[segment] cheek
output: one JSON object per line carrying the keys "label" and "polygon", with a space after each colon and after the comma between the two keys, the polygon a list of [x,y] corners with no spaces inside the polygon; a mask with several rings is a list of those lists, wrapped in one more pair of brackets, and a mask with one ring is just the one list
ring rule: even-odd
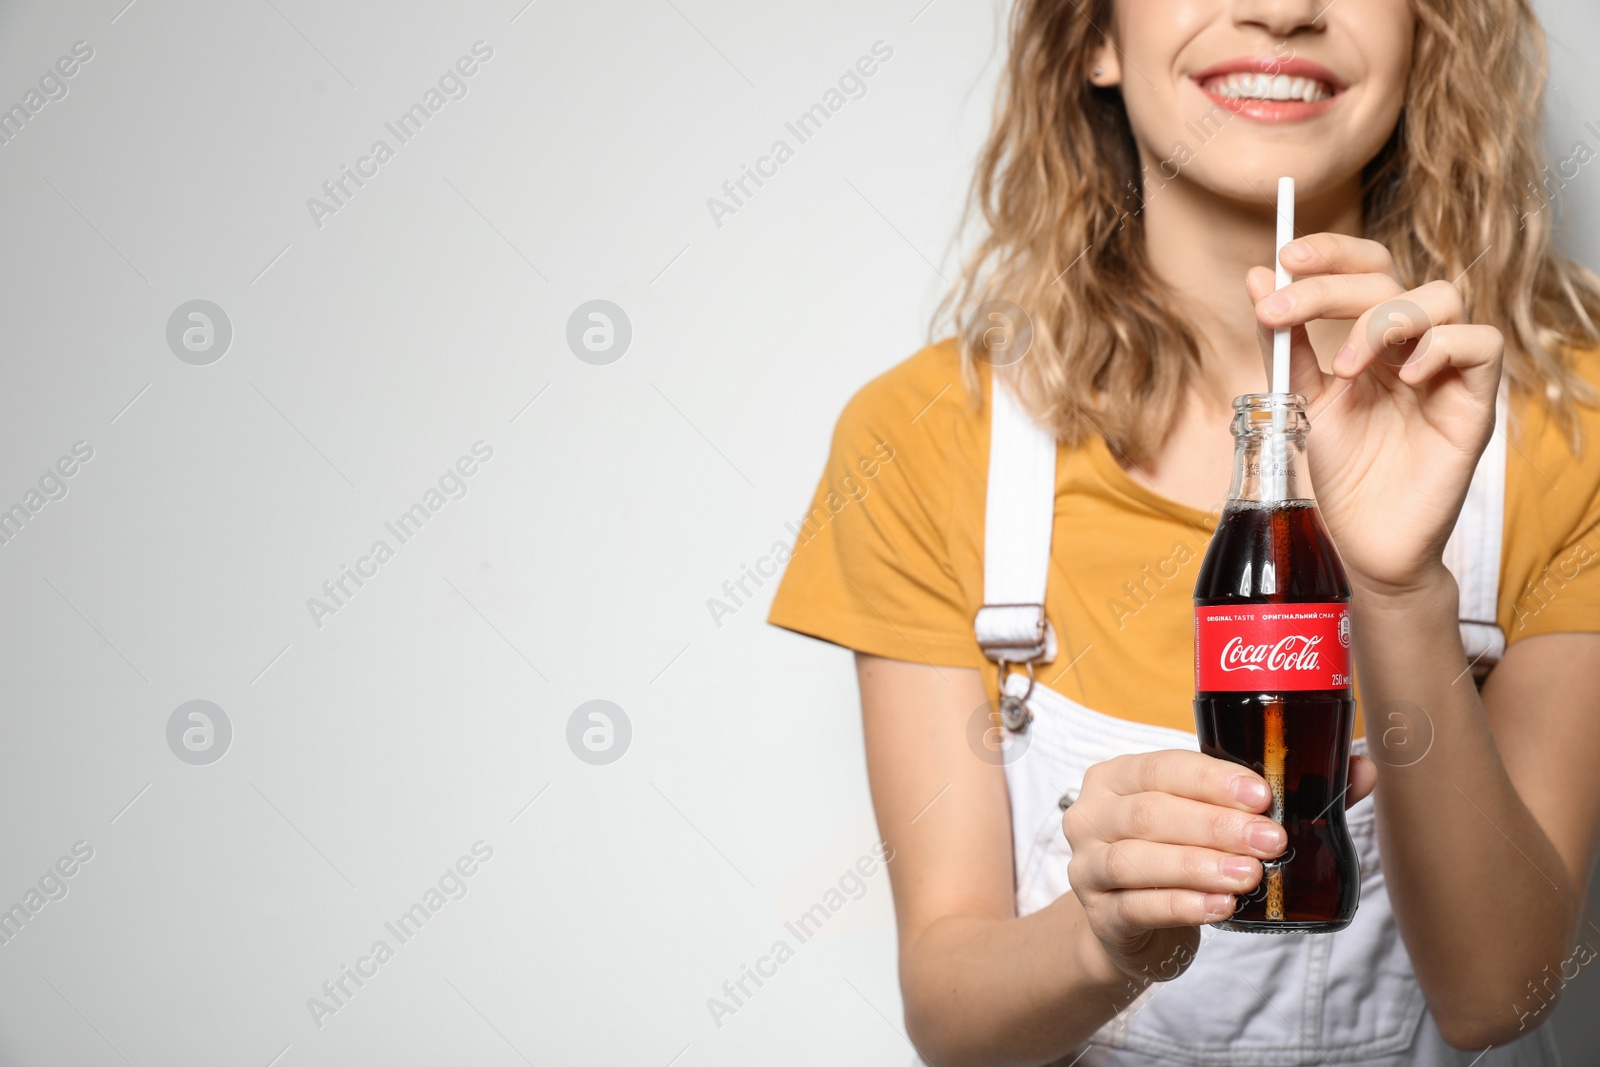
{"label": "cheek", "polygon": [[1135,138],[1157,157],[1165,157],[1183,137],[1183,125],[1210,110],[1211,102],[1177,71],[1193,58],[1187,54],[1226,20],[1227,0],[1116,0],[1117,51],[1111,54],[1120,62],[1121,91]]}
{"label": "cheek", "polygon": [[1224,14],[1225,0],[1115,0],[1114,17],[1116,44],[1114,53],[1122,62],[1122,79],[1125,84],[1154,82],[1158,84],[1171,73],[1183,49]]}
{"label": "cheek", "polygon": [[1373,152],[1387,139],[1405,105],[1411,73],[1416,20],[1406,5],[1388,0],[1344,0],[1352,4],[1346,31],[1360,58],[1362,71],[1358,121],[1354,128],[1370,130]]}
{"label": "cheek", "polygon": [[1364,81],[1375,90],[1374,95],[1384,97],[1379,103],[1397,108],[1403,103],[1410,72],[1417,19],[1408,5],[1400,0],[1341,0],[1349,5],[1348,9],[1337,12],[1342,24],[1339,29],[1360,58]]}

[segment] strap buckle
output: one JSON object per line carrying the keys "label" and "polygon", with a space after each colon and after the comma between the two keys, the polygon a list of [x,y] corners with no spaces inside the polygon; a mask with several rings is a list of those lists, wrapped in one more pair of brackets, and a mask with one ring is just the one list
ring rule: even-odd
{"label": "strap buckle", "polygon": [[974,617],[974,629],[980,649],[992,660],[1018,663],[1034,660],[1050,661],[1054,654],[1054,636],[1045,613],[1045,605],[1041,602],[1002,603],[983,604]]}
{"label": "strap buckle", "polygon": [[[1032,660],[1016,663],[1002,659],[998,661],[998,704],[1001,726],[1014,733],[1024,732],[1033,718],[1027,702],[1035,686],[1034,666]],[[1021,697],[1010,696],[1005,690],[1009,669],[1014,666],[1021,666],[1025,669],[1029,685]]]}
{"label": "strap buckle", "polygon": [[[998,683],[997,702],[1000,724],[1008,731],[1020,733],[1026,730],[1033,716],[1027,702],[1035,686],[1034,663],[1051,661],[1055,654],[1055,639],[1042,602],[984,603],[973,621],[979,645],[985,655],[998,664]],[[1008,677],[1013,667],[1021,667],[1027,673],[1028,687],[1021,697],[1009,695],[1005,690]]]}

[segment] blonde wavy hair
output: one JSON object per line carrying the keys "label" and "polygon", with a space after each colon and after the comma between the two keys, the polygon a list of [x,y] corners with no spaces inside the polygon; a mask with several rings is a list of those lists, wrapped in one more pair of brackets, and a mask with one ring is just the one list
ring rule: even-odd
{"label": "blonde wavy hair", "polygon": [[[1201,364],[1201,341],[1167,297],[1146,257],[1140,204],[1141,164],[1119,91],[1092,87],[1086,75],[1103,26],[1111,24],[1113,0],[1015,0],[1010,49],[992,129],[973,181],[967,212],[981,211],[987,233],[935,314],[935,327],[952,320],[959,333],[967,382],[975,396],[988,321],[976,311],[988,300],[1004,300],[1023,308],[1033,324],[1032,349],[1017,365],[1007,368],[1025,405],[1071,445],[1097,432],[1137,463],[1153,455]],[[1417,23],[1408,94],[1395,132],[1363,172],[1364,235],[1388,247],[1408,288],[1438,278],[1457,280],[1473,321],[1498,326],[1507,340],[1506,377],[1524,395],[1541,396],[1577,448],[1576,402],[1593,403],[1594,391],[1571,367],[1570,351],[1600,345],[1600,279],[1555,251],[1541,160],[1541,106],[1546,54],[1543,32],[1525,0],[1411,0]]]}

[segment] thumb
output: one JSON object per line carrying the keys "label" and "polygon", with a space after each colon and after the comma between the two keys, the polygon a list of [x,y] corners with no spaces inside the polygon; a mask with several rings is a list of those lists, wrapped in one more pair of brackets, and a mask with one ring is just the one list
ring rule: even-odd
{"label": "thumb", "polygon": [[[1304,325],[1295,325],[1290,332],[1290,391],[1304,396],[1308,407],[1313,406],[1324,392],[1328,378],[1322,371]],[[1247,290],[1253,306],[1268,296],[1276,289],[1275,272],[1263,267],[1255,267],[1248,272],[1246,282]],[[1257,317],[1257,337],[1261,352],[1266,383],[1262,391],[1271,391],[1272,369],[1274,354],[1274,330],[1263,325]]]}
{"label": "thumb", "polygon": [[1348,790],[1345,800],[1346,809],[1353,806],[1372,792],[1377,783],[1377,767],[1373,760],[1365,756],[1351,755],[1348,774]]}

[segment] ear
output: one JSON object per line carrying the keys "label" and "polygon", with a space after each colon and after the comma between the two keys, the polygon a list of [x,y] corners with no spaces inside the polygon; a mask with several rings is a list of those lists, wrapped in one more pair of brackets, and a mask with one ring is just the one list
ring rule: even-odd
{"label": "ear", "polygon": [[1103,88],[1120,85],[1122,78],[1120,55],[1111,41],[1103,39],[1090,55],[1090,68],[1087,73],[1088,79],[1092,85]]}

